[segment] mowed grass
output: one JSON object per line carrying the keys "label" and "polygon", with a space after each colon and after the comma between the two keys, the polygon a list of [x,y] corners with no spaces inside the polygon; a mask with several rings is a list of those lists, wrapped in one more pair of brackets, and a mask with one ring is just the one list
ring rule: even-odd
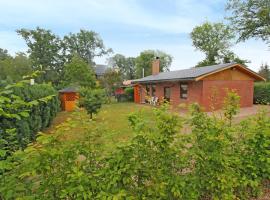
{"label": "mowed grass", "polygon": [[109,152],[113,150],[117,146],[124,144],[134,137],[134,133],[131,128],[128,121],[128,116],[132,113],[137,111],[141,111],[146,119],[152,122],[153,117],[153,113],[150,106],[145,106],[132,103],[111,103],[113,104],[104,105],[98,114],[94,116],[92,121],[89,116],[84,109],[77,109],[73,112],[60,112],[55,119],[51,127],[44,131],[46,132],[44,133],[53,134],[56,132],[61,132],[61,138],[65,141],[79,142],[83,140],[90,139],[97,145],[105,152]]}

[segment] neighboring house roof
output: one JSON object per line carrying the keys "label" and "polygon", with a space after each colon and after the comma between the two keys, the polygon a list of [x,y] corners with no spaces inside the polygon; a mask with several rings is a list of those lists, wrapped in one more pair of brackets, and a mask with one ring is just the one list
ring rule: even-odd
{"label": "neighboring house roof", "polygon": [[188,69],[173,71],[166,72],[162,72],[156,75],[152,75],[144,77],[144,78],[133,80],[132,83],[143,83],[152,82],[173,81],[177,81],[183,80],[181,81],[199,80],[202,76],[204,77],[211,74],[216,73],[235,66],[239,67],[245,70],[254,77],[258,80],[264,80],[264,78],[259,75],[255,72],[249,69],[248,68],[236,63],[225,63],[227,64],[222,64],[209,66],[201,67],[196,67]]}
{"label": "neighboring house roof", "polygon": [[95,64],[94,71],[95,69],[95,73],[97,76],[101,76],[104,75],[108,67],[107,65],[97,64],[96,66]]}

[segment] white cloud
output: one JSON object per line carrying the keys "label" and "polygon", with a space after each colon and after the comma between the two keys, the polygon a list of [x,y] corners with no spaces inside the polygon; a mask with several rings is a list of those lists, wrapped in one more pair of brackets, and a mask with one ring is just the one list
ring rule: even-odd
{"label": "white cloud", "polygon": [[27,0],[23,1],[13,0],[6,1],[2,0],[0,3],[0,14],[1,12],[0,24],[9,26],[11,22],[13,26],[33,26],[37,25],[56,26],[77,26],[87,25],[87,22],[94,20],[104,23],[108,23],[112,22],[144,27],[160,31],[174,33],[185,33],[190,32],[195,25],[206,19],[201,16],[212,15],[211,10],[206,6],[195,1],[181,0],[183,1],[176,1],[176,5],[178,11],[176,15],[163,15],[162,10],[160,15],[153,15],[149,12],[146,12],[138,1],[130,0],[93,0],[89,1],[85,0],[78,1],[72,0],[57,0],[59,1],[51,0]]}
{"label": "white cloud", "polygon": [[[155,12],[150,12],[149,8],[144,7],[145,1],[139,0],[23,0],[0,0],[0,48],[6,48],[12,53],[25,50],[26,46],[23,40],[15,33],[15,29],[22,28],[32,28],[38,26],[50,29],[57,34],[65,34],[68,32],[74,32],[81,28],[85,28],[97,31],[102,26],[100,33],[107,47],[112,47],[116,53],[121,53],[130,56],[137,56],[140,51],[147,49],[160,49],[166,51],[174,57],[172,66],[172,70],[186,68],[194,65],[198,62],[203,59],[203,55],[192,47],[190,39],[186,37],[193,27],[206,20],[217,21],[222,19],[224,12],[223,7],[226,1],[222,0],[165,0],[175,8],[173,12],[163,12],[162,9]],[[257,70],[262,61],[270,63],[270,52],[264,43],[257,41],[250,41],[234,46],[233,51],[242,58],[251,60],[251,68]],[[163,35],[179,35],[179,41],[169,40],[165,37],[161,37],[161,41],[156,40],[153,43],[153,38]],[[123,28],[129,30],[129,33],[119,31]],[[104,62],[106,58],[96,58],[100,62]],[[153,0],[152,3],[157,4],[162,1],[157,0]],[[120,37],[124,36],[125,40]]]}
{"label": "white cloud", "polygon": [[26,47],[24,40],[19,37],[15,31],[0,31],[0,48],[3,48],[8,50],[10,54],[14,55],[16,51],[17,52],[22,51],[26,51],[27,49],[27,45]]}
{"label": "white cloud", "polygon": [[257,71],[259,70],[261,64],[267,62],[269,65],[270,63],[270,50],[268,46],[264,43],[261,41],[250,40],[243,43],[240,43],[233,48],[234,52],[241,58],[246,59],[251,61],[251,63],[247,64],[252,70]]}

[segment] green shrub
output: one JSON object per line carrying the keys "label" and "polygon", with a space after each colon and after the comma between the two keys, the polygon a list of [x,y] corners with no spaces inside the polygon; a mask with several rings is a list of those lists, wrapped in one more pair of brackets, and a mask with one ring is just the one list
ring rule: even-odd
{"label": "green shrub", "polygon": [[126,87],[128,88],[124,88],[126,89],[124,90],[128,100],[130,101],[134,101],[134,88],[132,87]]}
{"label": "green shrub", "polygon": [[86,88],[82,88],[80,91],[80,97],[79,104],[85,108],[91,119],[93,118],[93,114],[97,114],[100,109],[103,103],[104,103],[106,99],[105,97],[105,93],[103,89],[96,89]]}
{"label": "green shrub", "polygon": [[[209,115],[203,112],[198,105],[194,104],[191,109],[190,115],[181,119],[177,113],[168,112],[166,104],[152,112],[154,118],[150,123],[141,112],[131,114],[128,118],[135,136],[130,142],[120,146],[108,155],[101,155],[98,148],[99,144],[94,141],[96,135],[103,134],[97,126],[85,133],[88,137],[81,141],[63,141],[61,136],[68,126],[74,126],[70,120],[64,127],[56,128],[56,133],[52,135],[41,135],[38,139],[38,145],[29,145],[25,151],[18,151],[7,160],[0,162],[0,171],[3,166],[7,169],[0,174],[0,199],[118,199],[178,199],[189,200],[216,199],[225,200],[238,199],[245,200],[258,195],[262,182],[270,179],[270,162],[269,158],[270,152],[269,146],[270,142],[270,118],[264,112],[243,121],[239,124],[231,123],[232,118],[237,113],[238,105],[224,105],[225,116]],[[233,92],[228,97],[226,103],[230,104],[239,101]],[[182,125],[190,125],[189,134],[180,132]],[[14,138],[13,130],[9,130],[9,137]],[[105,126],[102,122],[99,126]]]}
{"label": "green shrub", "polygon": [[269,105],[270,103],[270,82],[261,82],[259,83],[255,83],[254,86],[254,103],[257,104],[265,104]]}
{"label": "green shrub", "polygon": [[[54,88],[49,84],[41,84],[29,85],[28,81],[25,80],[12,85],[9,85],[0,91],[0,128],[1,132],[0,137],[0,149],[5,150],[5,156],[0,156],[0,160],[5,158],[13,152],[18,149],[24,149],[30,142],[34,141],[38,132],[39,131],[49,126],[56,114],[59,110],[59,101],[58,96]],[[10,138],[11,129],[13,136]]]}

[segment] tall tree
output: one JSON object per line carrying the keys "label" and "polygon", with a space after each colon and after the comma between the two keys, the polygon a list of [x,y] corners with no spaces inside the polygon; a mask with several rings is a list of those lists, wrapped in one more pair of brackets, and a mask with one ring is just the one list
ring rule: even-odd
{"label": "tall tree", "polygon": [[135,61],[136,65],[136,76],[139,78],[141,78],[143,73],[143,68],[144,70],[144,76],[147,76],[152,74],[152,64],[153,60],[157,57],[159,57],[160,61],[160,72],[169,71],[170,66],[172,61],[172,56],[162,51],[158,50],[147,50],[142,52],[141,52],[139,56],[137,57]]}
{"label": "tall tree", "polygon": [[64,68],[64,86],[77,86],[88,87],[92,88],[95,86],[95,82],[96,80],[93,72],[91,66],[87,63],[80,57],[78,55],[74,55],[69,63],[66,64]]}
{"label": "tall tree", "polygon": [[0,60],[3,60],[11,57],[8,52],[8,50],[0,48]]}
{"label": "tall tree", "polygon": [[107,69],[102,79],[101,80],[101,85],[105,88],[107,95],[107,96],[111,96],[115,90],[115,89],[120,88],[118,87],[122,85],[122,80],[120,71],[118,71],[112,68],[108,68],[110,69]]}
{"label": "tall tree", "polygon": [[7,80],[10,82],[22,80],[23,76],[28,75],[32,73],[31,61],[30,60],[26,55],[25,53],[17,53],[15,56],[15,57],[8,56],[4,59],[0,60],[0,79],[3,80]]}
{"label": "tall tree", "polygon": [[29,47],[28,52],[34,68],[36,70],[40,70],[45,71],[45,73],[42,81],[50,81],[56,84],[59,82],[62,70],[63,65],[65,61],[65,58],[63,48],[63,44],[60,38],[54,34],[50,30],[46,30],[38,27],[34,30],[22,29],[16,31],[20,35],[21,35],[26,42],[27,46]]}
{"label": "tall tree", "polygon": [[112,65],[115,69],[115,67],[119,69],[120,74],[122,75],[122,79],[129,80],[130,80],[134,79],[136,75],[135,64],[135,58],[131,57],[124,57],[126,56],[119,54],[117,54],[112,57],[111,57],[109,61],[111,66]]}
{"label": "tall tree", "polygon": [[136,78],[136,69],[135,65],[136,63],[136,59],[133,57],[127,57],[126,60],[126,69],[125,74],[126,72],[126,78],[127,80],[131,80]]}
{"label": "tall tree", "polygon": [[193,46],[197,49],[205,53],[206,57],[203,61],[199,62],[197,66],[204,66],[217,64],[227,62],[232,62],[236,61],[242,63],[248,62],[240,59],[229,49],[232,45],[232,41],[234,37],[233,31],[228,26],[221,23],[214,23],[206,22],[201,25],[197,26],[192,30],[191,35]]}
{"label": "tall tree", "polygon": [[231,16],[229,18],[232,26],[236,31],[239,35],[238,41],[244,41],[250,38],[258,38],[263,40],[270,44],[270,0],[228,0],[227,9],[231,12]]}
{"label": "tall tree", "polygon": [[268,81],[270,81],[270,68],[268,64],[266,63],[261,65],[258,73]]}
{"label": "tall tree", "polygon": [[103,41],[98,34],[92,31],[82,30],[79,31],[81,32],[74,34],[75,33],[70,33],[69,35],[64,37],[64,41],[68,52],[71,55],[77,54],[87,62],[90,64],[94,64],[94,58],[97,57],[105,55],[113,51],[111,50],[113,49],[106,49],[104,44]]}

